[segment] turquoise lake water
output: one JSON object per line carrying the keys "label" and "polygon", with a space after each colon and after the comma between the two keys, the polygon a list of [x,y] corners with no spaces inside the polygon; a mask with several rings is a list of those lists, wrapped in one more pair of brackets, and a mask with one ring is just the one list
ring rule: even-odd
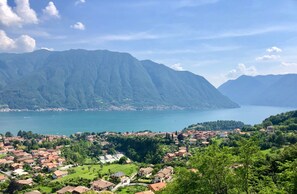
{"label": "turquoise lake water", "polygon": [[195,123],[200,122],[220,120],[235,120],[242,121],[247,124],[255,124],[259,123],[264,119],[271,115],[292,110],[295,108],[274,107],[252,106],[242,106],[241,108],[231,109],[225,109],[205,111],[188,110],[146,111],[128,111],[96,112],[86,112],[82,111],[68,112],[12,112],[0,113],[0,134],[10,130],[15,134],[20,130],[30,130],[42,134],[52,134],[69,135],[77,132],[90,131],[88,132],[113,131],[121,131],[119,132],[146,130],[157,131],[173,131],[180,130],[189,125]]}

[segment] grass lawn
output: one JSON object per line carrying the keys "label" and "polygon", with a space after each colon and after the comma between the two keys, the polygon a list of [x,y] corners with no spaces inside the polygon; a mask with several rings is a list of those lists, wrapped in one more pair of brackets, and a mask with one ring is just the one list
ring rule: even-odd
{"label": "grass lawn", "polygon": [[271,150],[272,149],[267,149],[265,150],[261,150],[261,153],[265,155],[270,154]]}
{"label": "grass lawn", "polygon": [[127,176],[129,176],[134,173],[137,172],[138,169],[136,165],[132,164],[115,164],[103,165],[103,166],[102,170],[99,164],[97,165],[85,165],[73,168],[72,168],[75,172],[76,173],[70,174],[54,181],[61,181],[73,178],[83,178],[91,180],[97,177],[99,172],[103,175],[109,173],[109,168],[112,174],[113,173],[120,171],[124,172]]}
{"label": "grass lawn", "polygon": [[119,194],[134,194],[134,193],[143,191],[148,190],[147,187],[143,186],[129,186],[121,188],[120,188],[114,193]]}
{"label": "grass lawn", "polygon": [[265,150],[261,150],[261,153],[265,155],[269,155],[276,154],[279,152],[283,151],[286,146],[284,146],[280,148],[270,148]]}
{"label": "grass lawn", "polygon": [[45,186],[38,186],[36,187],[35,187],[31,190],[37,190],[41,192],[42,193],[44,193],[48,194],[52,193],[52,188]]}

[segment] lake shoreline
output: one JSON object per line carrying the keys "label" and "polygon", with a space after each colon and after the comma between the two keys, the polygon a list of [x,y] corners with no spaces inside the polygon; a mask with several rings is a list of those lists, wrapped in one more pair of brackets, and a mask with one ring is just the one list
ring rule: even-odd
{"label": "lake shoreline", "polygon": [[201,122],[223,120],[230,120],[241,121],[247,124],[256,124],[261,122],[266,118],[272,115],[297,109],[295,108],[271,107],[253,106],[242,106],[241,108],[233,109],[199,110],[169,110],[157,111],[153,110],[145,111],[58,111],[50,111],[38,112],[34,111],[20,112],[4,112],[0,113],[0,132],[9,131],[16,133],[20,130],[32,131],[43,134],[53,134],[68,135],[78,131],[82,132],[89,131],[99,132],[106,131],[111,131],[116,132],[149,130],[155,132],[170,132],[183,129],[183,128],[196,123]]}
{"label": "lake shoreline", "polygon": [[170,106],[154,106],[138,108],[136,107],[120,107],[112,106],[108,108],[94,108],[82,109],[78,109],[58,108],[45,108],[33,110],[29,109],[18,109],[2,108],[0,109],[0,113],[7,112],[81,112],[102,112],[121,111],[164,111],[169,110],[173,111],[180,110],[193,110],[202,111],[215,110],[234,109],[240,108],[240,106],[238,107],[218,108],[213,107],[211,108],[190,108],[186,107]]}

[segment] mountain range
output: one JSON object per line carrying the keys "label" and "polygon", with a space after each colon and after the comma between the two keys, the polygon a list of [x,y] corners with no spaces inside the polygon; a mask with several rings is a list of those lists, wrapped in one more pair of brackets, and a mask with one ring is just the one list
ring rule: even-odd
{"label": "mountain range", "polygon": [[252,76],[248,76],[244,75],[240,77],[235,80],[230,80],[223,84],[218,88],[220,92],[227,96],[232,100],[237,103],[244,105],[253,105],[274,106],[293,107],[297,107],[297,74],[287,74],[283,75],[270,75]]}
{"label": "mountain range", "polygon": [[187,71],[176,71],[166,66],[149,60],[141,61],[126,53],[113,52],[105,50],[100,50],[92,51],[77,49],[79,50],[55,51],[40,50],[29,53],[16,54],[0,53],[0,103],[2,108],[13,109],[26,109],[30,110],[63,108],[71,110],[86,109],[106,110],[115,109],[135,110],[148,109],[183,108],[200,109],[231,108],[239,107],[238,105],[222,94],[204,78]]}

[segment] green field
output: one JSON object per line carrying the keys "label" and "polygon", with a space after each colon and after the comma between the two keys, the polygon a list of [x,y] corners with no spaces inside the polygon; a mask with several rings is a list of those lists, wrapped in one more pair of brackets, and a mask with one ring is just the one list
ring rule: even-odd
{"label": "green field", "polygon": [[52,193],[52,188],[45,186],[38,186],[31,189],[33,192],[33,190],[37,190],[41,192],[41,193],[45,193],[48,194]]}
{"label": "green field", "polygon": [[119,188],[116,192],[116,194],[134,194],[134,193],[143,191],[148,190],[147,187],[143,186],[126,186],[128,187]]}
{"label": "green field", "polygon": [[136,173],[138,169],[136,165],[132,164],[115,164],[103,165],[102,170],[101,167],[98,163],[98,165],[85,165],[77,167],[72,168],[75,172],[64,177],[60,178],[54,181],[63,181],[68,179],[77,178],[83,178],[87,179],[92,180],[97,177],[99,172],[102,175],[106,174],[112,173],[118,172],[120,171],[124,172],[127,176],[129,176],[134,173]]}

